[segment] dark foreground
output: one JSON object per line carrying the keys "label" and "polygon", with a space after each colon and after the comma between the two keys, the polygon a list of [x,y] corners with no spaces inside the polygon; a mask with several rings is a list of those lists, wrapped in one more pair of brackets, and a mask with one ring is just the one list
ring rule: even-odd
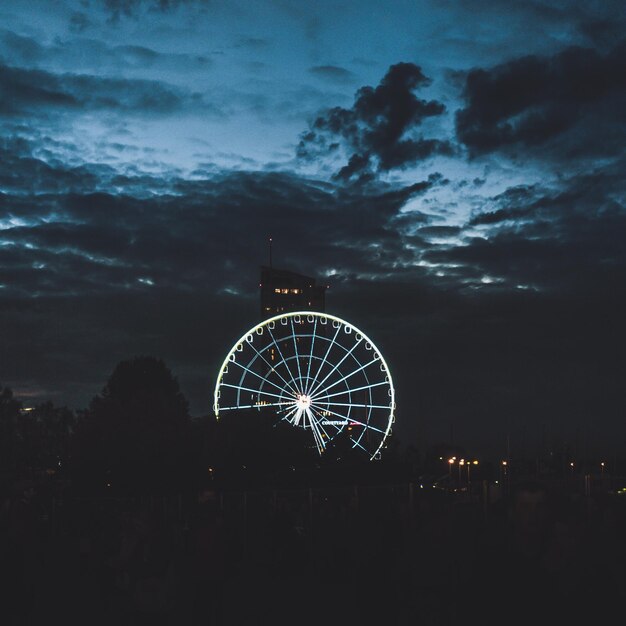
{"label": "dark foreground", "polygon": [[606,620],[621,622],[626,590],[626,496],[611,492],[583,494],[530,481],[511,487],[510,494],[491,501],[414,485],[281,490],[227,491],[208,489],[189,497],[103,498],[65,497],[50,504],[26,483],[5,500],[2,511],[1,565],[3,577],[0,622],[3,626],[53,624],[90,626],[233,625],[412,624],[425,626],[455,624],[596,624]]}

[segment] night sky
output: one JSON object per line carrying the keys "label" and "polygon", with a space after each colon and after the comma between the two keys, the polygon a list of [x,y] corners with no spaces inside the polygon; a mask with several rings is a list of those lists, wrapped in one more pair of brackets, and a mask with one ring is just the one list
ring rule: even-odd
{"label": "night sky", "polygon": [[143,354],[161,357],[177,378],[194,416],[209,415],[216,372],[233,342],[258,321],[259,268],[268,262],[268,237],[273,237],[273,265],[312,275],[328,286],[326,311],[352,322],[376,342],[389,365],[397,390],[396,441],[421,447],[450,439],[477,455],[504,455],[508,433],[511,455],[533,453],[556,441],[582,455],[612,456],[626,452],[626,204],[626,11],[622,0],[585,1],[451,0],[304,2],[297,0],[4,0],[0,5],[0,381],[28,406],[47,400],[76,409],[86,408],[119,361]]}

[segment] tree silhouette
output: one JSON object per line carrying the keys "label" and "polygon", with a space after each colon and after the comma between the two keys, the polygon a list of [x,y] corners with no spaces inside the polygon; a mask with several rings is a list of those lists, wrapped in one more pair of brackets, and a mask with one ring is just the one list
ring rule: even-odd
{"label": "tree silhouette", "polygon": [[69,457],[69,442],[76,423],[76,417],[73,411],[66,407],[55,407],[51,401],[47,401],[36,406],[20,415],[18,430],[20,445],[20,464],[23,469],[34,470],[40,470],[44,469],[58,471],[64,467]]}
{"label": "tree silhouette", "polygon": [[190,440],[190,422],[187,402],[179,388],[178,382],[162,360],[151,356],[139,356],[121,362],[117,365],[100,394],[93,398],[77,430],[73,448],[73,467],[76,480],[89,487],[103,487],[120,492],[161,492],[180,488],[191,466],[188,451]]}
{"label": "tree silhouette", "polygon": [[310,433],[279,419],[273,411],[266,409],[249,409],[232,412],[220,418],[215,425],[209,454],[212,463],[221,478],[227,481],[234,480],[241,482],[262,481],[282,482],[293,470],[304,470],[313,467],[317,456]]}
{"label": "tree silhouette", "polygon": [[18,421],[21,407],[21,403],[14,397],[11,388],[0,386],[0,470],[4,472],[14,472],[18,458]]}

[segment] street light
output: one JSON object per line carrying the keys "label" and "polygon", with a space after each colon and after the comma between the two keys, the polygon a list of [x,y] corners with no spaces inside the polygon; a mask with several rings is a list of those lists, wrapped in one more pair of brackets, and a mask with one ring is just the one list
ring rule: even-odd
{"label": "street light", "polygon": [[471,464],[468,460],[467,465],[467,490],[470,495],[471,495],[471,484],[470,473],[471,465],[478,465],[479,461],[475,459],[475,460],[471,461]]}
{"label": "street light", "polygon": [[451,479],[452,473],[452,465],[454,464],[456,457],[452,457],[448,459],[449,467],[449,491],[452,491],[452,477]]}
{"label": "street light", "polygon": [[508,489],[508,461],[506,460],[502,460],[501,463],[501,478],[503,483],[504,489]]}

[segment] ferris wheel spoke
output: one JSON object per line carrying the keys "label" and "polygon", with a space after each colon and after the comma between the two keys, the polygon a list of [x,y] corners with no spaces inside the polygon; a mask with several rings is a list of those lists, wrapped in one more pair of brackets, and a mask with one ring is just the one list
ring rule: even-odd
{"label": "ferris wheel spoke", "polygon": [[352,425],[359,425],[382,434],[385,434],[385,431],[375,427],[353,418],[337,412],[327,408],[323,408],[322,411],[325,411],[335,416],[348,421]]}
{"label": "ferris wheel spoke", "polygon": [[[255,352],[266,364],[270,369],[272,371],[277,375],[294,394],[297,394],[297,390],[291,387],[290,384],[281,374],[275,367],[275,366],[268,361],[261,352],[257,350],[255,346],[251,342],[248,344]],[[236,364],[242,366],[236,361],[232,361]],[[279,389],[280,389],[280,386],[276,385]]]}
{"label": "ferris wheel spoke", "polygon": [[[349,440],[355,444],[351,447],[358,447],[365,451],[366,452],[368,452],[366,448],[350,435]],[[335,425],[331,425],[336,429],[337,433],[341,432],[343,430],[343,426]],[[326,432],[327,431],[324,431],[327,437],[330,439],[330,438]],[[363,433],[362,432],[359,438],[363,437]],[[312,407],[311,408],[312,410],[316,410]],[[339,416],[341,415],[337,414],[335,415]]]}
{"label": "ferris wheel spoke", "polygon": [[308,395],[308,391],[310,384],[310,378],[311,366],[313,359],[314,350],[316,334],[317,326],[317,318],[315,318],[314,325],[312,332],[311,345],[307,370],[304,393],[306,395]]}
{"label": "ferris wheel spoke", "polygon": [[[321,401],[325,399],[343,395],[347,393],[351,393],[366,390],[370,390],[375,387],[388,385],[385,381],[383,381],[378,383],[374,383],[356,388],[351,388],[348,390],[346,390],[329,394],[313,396],[311,398],[312,401]],[[334,385],[334,384],[323,390],[323,392],[327,390]],[[343,382],[348,376],[337,382]]]}
{"label": "ferris wheel spoke", "polygon": [[[365,370],[368,366],[377,361],[377,359],[373,359],[364,365],[361,366],[324,388],[323,391],[328,391],[328,390],[345,381],[352,376]],[[388,384],[384,381],[377,384],[383,385]],[[310,397],[318,397],[312,393]],[[315,391],[319,390],[320,387],[319,384]],[[368,387],[364,387],[360,389],[364,389]]]}
{"label": "ferris wheel spoke", "polygon": [[285,420],[292,424],[293,424],[293,420],[291,418],[297,411],[299,408],[296,404],[292,404],[291,408],[286,411],[285,414],[280,418],[284,421]]}
{"label": "ferris wheel spoke", "polygon": [[[335,331],[333,338],[329,342],[329,344],[324,356],[320,361],[320,365],[317,369],[317,372],[314,378],[313,382],[311,382],[309,389],[312,390],[317,383],[317,379],[321,374],[322,370],[324,366],[328,361],[327,360],[333,345],[335,345],[335,341],[340,330],[340,326],[338,326]],[[306,395],[311,395],[310,390]]]}
{"label": "ferris wheel spoke", "polygon": [[368,452],[366,448],[357,440],[352,437],[350,437],[350,441],[351,441],[354,443],[353,447],[358,447],[366,452]]}
{"label": "ferris wheel spoke", "polygon": [[[279,391],[283,391],[284,388],[270,380],[266,377],[262,376],[248,367],[236,361],[232,362],[248,373],[258,378],[265,383],[271,384],[272,386],[276,387]],[[288,385],[286,380],[270,365],[270,366],[284,382]],[[295,390],[292,390],[295,395]]]}
{"label": "ferris wheel spoke", "polygon": [[296,407],[295,415],[291,421],[294,426],[296,426],[300,425],[300,421],[305,410],[300,407]]}
{"label": "ferris wheel spoke", "polygon": [[220,411],[224,411],[240,409],[256,408],[257,409],[273,407],[278,407],[292,404],[292,401],[288,401],[282,402],[260,404],[243,405],[229,406],[224,407],[220,405]]}
{"label": "ferris wheel spoke", "polygon": [[323,402],[324,406],[339,406],[359,408],[378,409],[387,409],[391,408],[387,405],[362,404],[350,403],[341,403],[333,402],[329,403]]}
{"label": "ferris wheel spoke", "polygon": [[320,432],[320,428],[328,438],[328,435],[318,422],[309,406],[305,410],[307,416],[319,451],[322,452],[325,448],[325,443],[323,438]]}
{"label": "ferris wheel spoke", "polygon": [[328,373],[311,391],[311,395],[312,397],[321,386],[341,365],[352,353],[360,343],[360,340],[355,342],[355,343],[346,353],[332,368]]}
{"label": "ferris wheel spoke", "polygon": [[[321,413],[324,418],[329,414],[339,418],[348,422],[352,422],[357,423],[346,415],[332,410],[326,407],[322,408],[318,407],[311,407],[318,412]],[[343,425],[333,424],[328,424],[334,427],[338,430],[342,429]]]}
{"label": "ferris wheel spoke", "polygon": [[317,427],[320,429],[327,438],[331,438],[324,427],[322,423],[323,415],[320,410],[310,405],[308,408],[313,414],[315,418]]}
{"label": "ferris wheel spoke", "polygon": [[225,387],[236,389],[239,391],[248,391],[254,394],[265,395],[278,398],[284,401],[285,397],[285,394],[281,395],[267,391],[264,391],[260,389],[255,389],[238,385],[222,382],[222,386]]}
{"label": "ferris wheel spoke", "polygon": [[295,403],[291,402],[292,406],[289,410],[287,410],[284,417],[288,417],[290,416],[297,411],[299,407]]}
{"label": "ferris wheel spoke", "polygon": [[297,344],[296,332],[294,326],[294,318],[291,318],[291,325],[295,356],[298,373],[298,379],[301,386],[299,387],[300,393],[304,393],[304,383],[302,379],[302,374],[300,364],[300,359]]}
{"label": "ferris wheel spoke", "polygon": [[297,396],[298,392],[298,386],[295,380],[292,372],[282,352],[270,327],[268,325],[267,329],[271,338],[273,343],[277,350],[282,362],[287,370],[291,379],[293,385],[292,390]]}

